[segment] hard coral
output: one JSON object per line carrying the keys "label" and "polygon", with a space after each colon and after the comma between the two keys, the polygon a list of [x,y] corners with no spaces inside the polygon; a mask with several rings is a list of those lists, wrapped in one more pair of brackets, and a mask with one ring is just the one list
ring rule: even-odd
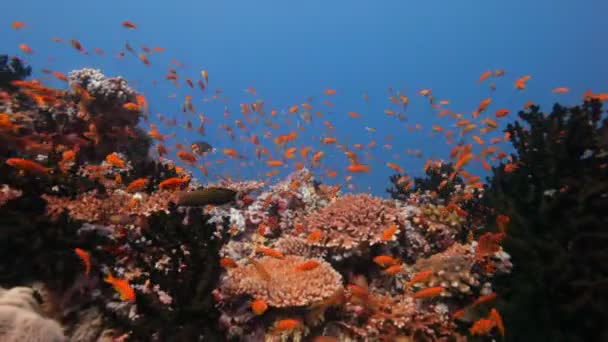
{"label": "hard coral", "polygon": [[266,256],[255,261],[269,273],[271,278],[269,281],[260,276],[260,270],[253,265],[241,266],[229,271],[223,282],[222,290],[227,294],[240,295],[248,295],[252,297],[263,299],[270,307],[276,307],[280,308],[296,306],[307,306],[331,297],[342,290],[342,276],[323,260],[315,259],[319,264],[316,268],[305,271],[296,271],[297,267],[310,259],[297,256],[287,256],[281,259]]}
{"label": "hard coral", "polygon": [[313,230],[318,229],[323,233],[319,242],[315,243],[320,246],[345,250],[352,250],[365,245],[372,245],[383,242],[383,232],[392,225],[399,225],[399,211],[390,202],[365,194],[349,194],[339,198],[327,206],[306,216],[300,221],[306,234],[310,234]]}
{"label": "hard coral", "polygon": [[432,270],[433,272],[431,276],[423,282],[419,282],[413,286],[429,287],[442,286],[444,290],[443,294],[447,295],[461,293],[472,294],[472,287],[478,287],[480,284],[478,275],[473,272],[474,258],[470,246],[455,244],[447,250],[441,253],[437,254],[425,259],[418,260],[414,266],[415,271],[419,272],[427,270]]}
{"label": "hard coral", "polygon": [[92,223],[113,224],[120,223],[121,219],[127,219],[132,216],[149,216],[155,212],[168,210],[169,203],[177,201],[177,194],[169,191],[158,191],[151,194],[140,193],[133,195],[120,190],[112,191],[108,196],[103,196],[94,191],[82,194],[73,200],[66,198],[47,195],[41,195],[48,202],[47,209],[47,215],[53,218],[57,218],[65,209],[73,219]]}

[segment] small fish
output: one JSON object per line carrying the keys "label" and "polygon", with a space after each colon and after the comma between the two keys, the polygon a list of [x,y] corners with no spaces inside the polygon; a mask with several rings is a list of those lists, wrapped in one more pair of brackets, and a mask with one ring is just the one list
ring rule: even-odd
{"label": "small fish", "polygon": [[159,184],[159,188],[163,190],[174,190],[180,188],[186,183],[190,180],[186,178],[174,177],[173,177],[164,180],[160,183]]}
{"label": "small fish", "polygon": [[125,168],[126,164],[126,163],[119,155],[115,153],[110,153],[112,154],[107,155],[105,159],[106,162],[111,165],[118,168]]}
{"label": "small fish", "polygon": [[443,287],[439,286],[435,286],[437,287],[426,288],[416,292],[413,296],[413,298],[418,299],[435,297],[441,293],[443,291]]}
{"label": "small fish", "polygon": [[20,29],[24,27],[25,25],[26,24],[22,21],[16,21],[12,23],[11,26],[14,29]]}
{"label": "small fish", "polygon": [[284,254],[277,250],[265,247],[257,247],[256,250],[256,252],[269,256],[270,256],[277,258],[282,259],[284,258]]}
{"label": "small fish", "polygon": [[116,278],[109,272],[107,277],[103,280],[108,283],[111,284],[114,288],[119,294],[121,300],[135,302],[135,292],[127,280],[123,279]]}
{"label": "small fish", "polygon": [[402,272],[403,270],[403,266],[399,264],[388,267],[383,272],[389,275],[395,275]]}
{"label": "small fish", "polygon": [[323,235],[322,231],[318,229],[314,229],[307,237],[307,241],[312,242],[316,242],[320,241]]}
{"label": "small fish", "polygon": [[19,48],[26,53],[31,54],[33,53],[33,49],[26,44],[19,44]]}
{"label": "small fish", "polygon": [[71,38],[70,42],[73,48],[74,48],[80,52],[85,52],[85,51],[82,45],[79,41],[72,39]]}
{"label": "small fish", "polygon": [[225,257],[226,258],[221,258],[219,261],[221,266],[228,269],[230,268],[234,268],[238,267],[237,263],[231,258]]}
{"label": "small fish", "polygon": [[122,26],[129,29],[135,29],[138,27],[131,21],[127,20],[122,22]]}
{"label": "small fish", "polygon": [[200,155],[202,155],[209,152],[212,152],[214,149],[210,144],[203,141],[199,141],[194,143],[190,146],[193,153]]}
{"label": "small fish", "polygon": [[495,117],[498,118],[504,117],[510,113],[509,109],[501,108],[503,109],[498,109],[495,113]]}
{"label": "small fish", "polygon": [[497,294],[495,293],[490,293],[490,294],[482,296],[478,298],[472,303],[471,302],[471,306],[474,306],[489,302],[494,300],[497,298]]}
{"label": "small fish", "polygon": [[302,326],[302,322],[296,319],[282,319],[275,323],[274,330],[273,328],[274,333],[286,332],[294,330],[299,328]]}
{"label": "small fish", "polygon": [[362,164],[352,164],[348,166],[347,166],[346,170],[350,172],[357,173],[364,172],[368,172],[370,171],[370,167],[366,165]]}
{"label": "small fish", "polygon": [[485,80],[492,75],[492,71],[484,71],[486,72],[482,73],[478,81],[478,83],[482,83]]}
{"label": "small fish", "polygon": [[398,227],[396,224],[392,224],[382,232],[382,241],[388,241],[393,240],[398,229]]}
{"label": "small fish", "polygon": [[126,191],[130,193],[137,192],[143,190],[146,186],[148,182],[148,178],[141,178],[134,180],[127,185]]}
{"label": "small fish", "polygon": [[553,93],[560,94],[569,92],[569,88],[565,87],[557,87],[552,90]]}
{"label": "small fish", "polygon": [[79,248],[75,248],[74,250],[75,252],[82,261],[85,267],[85,275],[88,277],[90,275],[91,267],[91,263],[90,256],[88,252]]}
{"label": "small fish", "polygon": [[411,279],[406,285],[409,289],[413,284],[420,282],[426,281],[433,273],[433,271],[429,269],[430,270],[424,270],[417,273],[413,275]]}
{"label": "small fish", "polygon": [[127,110],[130,111],[134,112],[139,111],[141,110],[141,106],[139,104],[131,102],[130,102],[123,104],[123,106],[122,107]]}
{"label": "small fish", "polygon": [[310,260],[303,263],[296,267],[295,271],[298,272],[308,271],[314,269],[320,265],[318,261],[314,260]]}
{"label": "small fish", "polygon": [[261,315],[265,312],[267,311],[268,307],[267,303],[263,300],[258,298],[252,301],[251,304],[252,311],[257,315]]}
{"label": "small fish", "polygon": [[144,53],[140,53],[139,56],[140,60],[147,66],[150,66],[150,64],[149,60],[145,54]]}
{"label": "small fish", "polygon": [[387,255],[380,255],[373,258],[374,263],[375,263],[382,267],[390,266],[395,264],[399,262],[399,260],[391,256]]}
{"label": "small fish", "polygon": [[332,89],[325,89],[324,92],[326,95],[334,95],[336,94],[336,90]]}
{"label": "small fish", "polygon": [[35,174],[46,174],[50,172],[50,169],[45,167],[40,164],[36,162],[20,158],[9,158],[4,162],[8,165],[18,169],[24,171]]}

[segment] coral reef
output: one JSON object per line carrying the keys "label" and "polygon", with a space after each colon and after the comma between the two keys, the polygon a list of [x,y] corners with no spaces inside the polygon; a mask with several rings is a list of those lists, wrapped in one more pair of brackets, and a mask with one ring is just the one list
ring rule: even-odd
{"label": "coral reef", "polygon": [[472,321],[458,320],[455,313],[493,290],[495,276],[511,271],[510,258],[501,247],[502,234],[484,233],[485,212],[478,210],[482,190],[457,178],[451,184],[435,179],[449,172],[449,166],[438,164],[430,167],[431,182],[420,178],[418,189],[388,200],[366,194],[340,194],[340,186],[321,185],[305,167],[274,184],[252,180],[237,181],[226,179],[204,185],[168,159],[150,160],[146,155],[151,141],[136,125],[146,112],[145,100],[121,78],[106,78],[99,70],[85,69],[70,73],[68,91],[49,88],[36,81],[18,81],[2,106],[7,113],[0,128],[3,161],[0,167],[0,236],[2,240],[1,257],[12,262],[0,264],[0,284],[5,287],[40,282],[44,311],[64,326],[66,338],[75,341],[110,339],[140,341],[249,340],[307,340],[322,336],[346,340],[384,340],[461,341]]}

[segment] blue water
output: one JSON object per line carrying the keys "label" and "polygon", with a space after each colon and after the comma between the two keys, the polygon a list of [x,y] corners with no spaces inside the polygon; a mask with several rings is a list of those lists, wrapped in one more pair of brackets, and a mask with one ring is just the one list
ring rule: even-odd
{"label": "blue water", "polygon": [[[362,159],[373,168],[371,173],[354,175],[357,189],[383,195],[391,170],[384,165],[388,161],[396,162],[413,175],[420,175],[427,158],[446,158],[450,148],[441,137],[429,137],[431,125],[451,126],[455,120],[438,117],[425,98],[415,94],[422,88],[431,88],[437,100],[450,99],[447,107],[469,118],[481,100],[491,95],[494,101],[487,111],[491,114],[502,107],[512,109],[510,116],[499,121],[504,124],[514,119],[525,101],[532,100],[547,109],[554,102],[577,104],[586,89],[607,93],[608,66],[605,62],[607,28],[604,16],[608,9],[608,2],[596,0],[580,1],[396,1],[171,1],[62,1],[10,1],[0,12],[0,52],[21,56],[34,67],[34,77],[45,77],[39,69],[46,68],[65,73],[85,66],[100,68],[107,76],[122,75],[147,97],[151,110],[151,118],[164,134],[178,133],[166,146],[203,139],[218,148],[236,148],[254,162],[253,144],[239,140],[239,136],[263,135],[266,130],[272,131],[274,136],[294,130],[298,115],[279,114],[273,121],[282,125],[280,130],[269,129],[262,122],[245,133],[234,126],[234,119],[244,120],[238,104],[264,99],[267,116],[273,107],[281,112],[312,97],[313,121],[298,137],[296,145],[320,148],[319,138],[329,133],[341,142],[366,144],[375,138],[378,144],[371,152],[372,160]],[[185,95],[194,95],[194,106],[214,122],[207,125],[205,138],[177,127],[166,127],[156,120],[156,112],[170,118],[175,115],[182,126],[189,119],[198,127],[198,115],[183,114],[180,109]],[[202,68],[209,71],[209,90],[191,89],[182,81],[180,89],[164,79],[172,57],[186,65],[177,72],[198,81]],[[245,169],[233,161],[209,167],[211,174],[229,174],[245,178],[263,176],[269,169],[262,161]],[[164,47],[166,51],[149,56],[152,65],[148,68],[135,56],[128,53],[124,59],[114,58],[127,41],[140,52],[141,45]],[[400,110],[388,100],[388,87],[406,94],[410,99],[405,122],[382,113],[386,109]],[[341,152],[330,146],[322,162],[327,169],[339,171],[339,176],[327,182],[343,182],[347,160]],[[488,81],[481,85],[476,82],[483,71],[505,69],[506,75],[496,81],[497,91],[491,92]],[[203,97],[212,97],[214,89],[221,89],[229,101],[230,119],[223,118],[225,102],[203,102]],[[52,42],[53,36],[80,41],[90,54],[80,54],[67,43]],[[519,92],[512,87],[514,80],[526,74],[532,75],[525,91]],[[217,125],[228,122],[234,129],[237,140],[231,141]],[[271,139],[263,140],[275,159],[281,158]],[[139,26],[136,30],[127,30],[120,25],[123,20],[131,20]],[[425,156],[417,158],[405,153],[406,148],[423,150]],[[563,86],[571,88],[569,94],[552,94],[551,89]],[[17,31],[9,26],[15,20],[23,20],[27,26]],[[326,132],[322,120],[329,120],[336,128],[336,133]],[[23,42],[35,51],[27,56],[17,48]],[[423,130],[410,133],[406,126],[421,123]],[[467,169],[483,175],[483,169],[475,162]],[[325,88],[337,89],[338,94],[332,97],[322,94]],[[243,91],[250,86],[257,88],[257,97]],[[347,115],[350,110],[360,113],[363,118],[355,119]],[[92,50],[96,47],[103,49],[107,56],[100,57]],[[329,99],[336,105],[331,109],[320,102]],[[225,158],[217,153],[207,158],[212,161]],[[284,121],[288,116],[295,124],[289,128]],[[366,132],[365,126],[377,129],[375,133]],[[293,162],[278,175],[293,169]],[[50,80],[50,84],[66,86],[59,81]],[[362,100],[363,93],[369,94],[369,101]],[[321,119],[313,114],[318,111],[324,113]],[[387,143],[393,145],[390,151],[382,146]],[[172,93],[178,94],[174,100],[167,97]],[[498,132],[483,139],[502,134]]]}

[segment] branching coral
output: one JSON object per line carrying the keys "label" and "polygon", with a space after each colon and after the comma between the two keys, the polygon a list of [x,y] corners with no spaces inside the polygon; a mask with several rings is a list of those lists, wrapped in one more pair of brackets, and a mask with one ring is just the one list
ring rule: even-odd
{"label": "branching coral", "polygon": [[378,244],[392,239],[392,235],[384,237],[385,232],[393,225],[399,225],[399,214],[397,209],[389,203],[366,194],[348,194],[340,198],[323,208],[306,216],[298,223],[302,225],[305,234],[310,234],[316,230],[320,231],[319,239],[311,244],[346,251],[355,250],[362,246]]}

